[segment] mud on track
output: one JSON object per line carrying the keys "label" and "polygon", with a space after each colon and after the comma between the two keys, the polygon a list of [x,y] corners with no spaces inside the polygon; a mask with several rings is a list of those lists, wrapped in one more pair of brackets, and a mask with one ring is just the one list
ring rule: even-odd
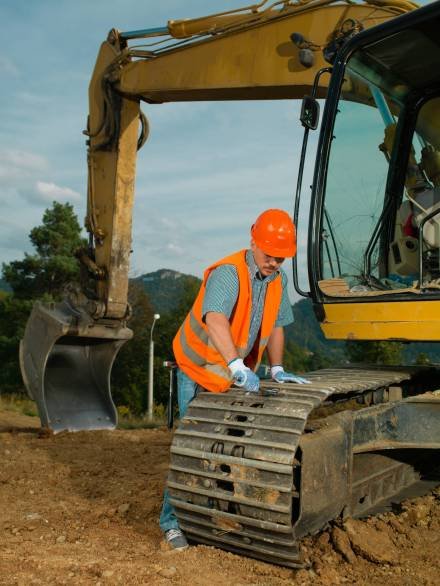
{"label": "mud on track", "polygon": [[302,547],[310,568],[295,572],[204,546],[192,547],[181,553],[172,552],[163,544],[157,522],[166,475],[171,434],[164,429],[48,435],[39,433],[39,419],[0,410],[0,585],[112,584],[185,585],[314,585],[354,584],[367,585],[440,585],[440,489],[425,497],[405,502],[399,512],[361,521],[350,521],[344,525],[335,525],[320,535],[306,540]]}

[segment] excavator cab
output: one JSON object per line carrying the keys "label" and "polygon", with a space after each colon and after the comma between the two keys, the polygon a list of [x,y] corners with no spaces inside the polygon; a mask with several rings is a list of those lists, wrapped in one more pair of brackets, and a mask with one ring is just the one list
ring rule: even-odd
{"label": "excavator cab", "polygon": [[[325,337],[336,339],[438,341],[440,314],[440,78],[440,45],[436,31],[439,24],[438,8],[433,6],[391,21],[378,28],[358,34],[347,44],[334,63],[323,119],[311,197],[308,250],[308,268],[311,293]],[[425,12],[432,11],[430,17],[421,18]]]}

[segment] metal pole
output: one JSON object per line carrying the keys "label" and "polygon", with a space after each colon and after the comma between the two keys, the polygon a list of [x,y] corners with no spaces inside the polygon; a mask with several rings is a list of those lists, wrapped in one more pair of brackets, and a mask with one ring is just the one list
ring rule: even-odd
{"label": "metal pole", "polygon": [[149,363],[148,380],[147,415],[148,420],[152,422],[153,416],[153,395],[154,373],[154,342],[151,335],[150,337],[149,352]]}
{"label": "metal pole", "polygon": [[156,321],[160,318],[160,314],[154,314],[151,328],[150,333],[149,356],[148,381],[147,409],[147,419],[152,422],[153,419],[154,392],[154,347],[153,332]]}

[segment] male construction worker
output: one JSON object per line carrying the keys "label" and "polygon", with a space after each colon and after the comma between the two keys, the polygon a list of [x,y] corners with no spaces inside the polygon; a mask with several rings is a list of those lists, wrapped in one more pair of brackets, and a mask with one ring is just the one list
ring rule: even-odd
{"label": "male construction worker", "polygon": [[[296,254],[296,231],[293,222],[285,211],[277,209],[268,209],[260,215],[251,228],[251,247],[233,254],[213,264],[205,271],[202,285],[192,308],[180,328],[173,342],[173,349],[178,367],[178,401],[180,417],[184,416],[190,402],[198,391],[225,392],[234,384],[250,393],[257,393],[259,389],[259,377],[255,374],[265,349],[270,363],[272,379],[278,383],[291,382],[303,384],[309,381],[292,373],[285,372],[282,365],[284,345],[284,327],[293,321],[292,309],[287,294],[287,277],[281,269],[282,261]],[[184,549],[189,545],[181,530],[166,490],[160,520],[160,525],[166,540],[175,549]]]}

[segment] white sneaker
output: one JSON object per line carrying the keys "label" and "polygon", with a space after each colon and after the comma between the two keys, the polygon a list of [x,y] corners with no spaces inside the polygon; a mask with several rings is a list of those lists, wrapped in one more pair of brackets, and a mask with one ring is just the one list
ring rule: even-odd
{"label": "white sneaker", "polygon": [[173,549],[178,550],[183,550],[188,548],[188,543],[186,537],[180,529],[171,529],[165,532],[165,540]]}

